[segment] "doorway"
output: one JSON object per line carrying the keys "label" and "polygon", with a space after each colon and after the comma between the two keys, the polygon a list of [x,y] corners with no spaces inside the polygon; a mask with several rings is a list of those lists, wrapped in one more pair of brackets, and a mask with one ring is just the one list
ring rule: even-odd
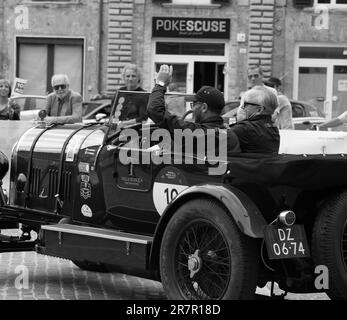
{"label": "doorway", "polygon": [[[173,75],[172,84],[168,89],[173,91],[190,94],[196,92],[204,85],[212,86],[225,93],[225,99],[227,99],[227,92],[228,78],[224,71],[228,60],[228,46],[222,42],[214,40],[209,40],[209,42],[192,42],[191,39],[181,39],[180,42],[165,40],[167,41],[159,40],[153,42],[153,47],[154,55],[153,59],[154,63],[153,65],[154,69],[152,73],[158,72],[161,64],[168,64],[173,66]],[[152,78],[152,84],[154,79]]]}
{"label": "doorway", "polygon": [[347,111],[347,52],[346,47],[339,47],[303,46],[298,48],[298,58],[296,62],[294,77],[294,99],[306,101],[316,106],[325,114],[327,119],[333,118],[341,114],[342,112]]}
{"label": "doorway", "polygon": [[223,72],[224,68],[224,64],[212,62],[194,62],[194,85],[193,89],[195,93],[204,85],[212,86],[216,88],[222,92],[224,91],[224,74]]}

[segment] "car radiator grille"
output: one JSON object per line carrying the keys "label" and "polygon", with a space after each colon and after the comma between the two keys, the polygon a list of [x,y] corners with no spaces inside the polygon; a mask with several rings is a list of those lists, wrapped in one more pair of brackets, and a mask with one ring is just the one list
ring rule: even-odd
{"label": "car radiator grille", "polygon": [[[48,189],[49,190],[45,191],[43,186],[41,184],[42,173],[40,168],[33,168],[31,174],[30,189],[30,193],[34,196],[40,196],[40,193],[44,193],[48,192],[48,198],[54,198],[57,193],[58,195],[58,177],[59,171],[56,169],[48,169]],[[71,200],[71,179],[72,175],[70,171],[66,171],[62,173],[62,178],[60,191],[60,197],[66,200]]]}

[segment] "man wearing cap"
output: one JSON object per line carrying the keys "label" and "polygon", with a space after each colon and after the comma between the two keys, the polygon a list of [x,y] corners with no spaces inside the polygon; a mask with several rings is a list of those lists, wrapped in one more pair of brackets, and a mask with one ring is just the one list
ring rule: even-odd
{"label": "man wearing cap", "polygon": [[78,122],[82,122],[82,98],[80,94],[69,89],[69,80],[67,75],[63,74],[58,74],[52,76],[51,82],[54,92],[48,95],[47,100],[46,110],[48,117],[45,118],[45,122],[48,124],[69,124]]}
{"label": "man wearing cap", "polygon": [[[162,65],[161,66],[156,79],[156,83],[149,97],[147,111],[150,118],[160,127],[169,130],[170,134],[173,135],[175,129],[180,129],[182,130],[189,129],[193,131],[197,129],[201,129],[205,130],[210,129],[226,129],[221,113],[225,105],[223,94],[216,88],[208,86],[203,86],[194,96],[192,104],[192,110],[194,122],[182,120],[182,119],[166,110],[164,97],[167,87],[172,79],[172,66]],[[228,152],[240,152],[239,143],[235,134],[229,131],[227,136],[228,142]]]}

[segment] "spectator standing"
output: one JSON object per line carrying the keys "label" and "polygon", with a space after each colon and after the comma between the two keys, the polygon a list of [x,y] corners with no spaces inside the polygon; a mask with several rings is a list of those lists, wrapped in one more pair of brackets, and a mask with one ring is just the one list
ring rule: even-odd
{"label": "spectator standing", "polygon": [[136,91],[146,91],[141,87],[142,79],[142,75],[141,70],[134,64],[130,64],[125,65],[122,71],[122,78],[124,82],[125,85],[119,88],[119,90]]}
{"label": "spectator standing", "polygon": [[278,107],[277,107],[272,116],[272,119],[279,129],[294,129],[292,118],[292,107],[290,102],[288,98],[281,92],[282,86],[281,80],[275,77],[271,77],[264,83],[269,87],[271,87],[277,90]]}
{"label": "spectator standing", "polygon": [[67,75],[63,74],[57,74],[52,76],[51,83],[54,92],[48,95],[47,100],[46,110],[48,117],[44,118],[47,124],[70,124],[78,122],[82,122],[82,98],[80,94],[74,91],[69,88],[69,80]]}
{"label": "spectator standing", "polygon": [[254,87],[255,86],[263,86],[269,90],[274,94],[277,95],[277,90],[264,84],[263,72],[261,67],[258,65],[252,65],[254,66],[250,66],[247,71],[248,83],[248,89],[250,89]]}
{"label": "spectator standing", "polygon": [[11,85],[9,81],[5,79],[1,78],[0,79],[0,120],[20,120],[20,107],[17,103],[13,102],[10,98],[12,91]]}

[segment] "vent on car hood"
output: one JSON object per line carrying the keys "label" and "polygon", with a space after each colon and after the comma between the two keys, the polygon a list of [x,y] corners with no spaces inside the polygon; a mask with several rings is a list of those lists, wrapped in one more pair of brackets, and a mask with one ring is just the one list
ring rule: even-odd
{"label": "vent on car hood", "polygon": [[[62,173],[61,189],[59,193],[58,186],[58,176],[59,172],[58,169],[48,169],[48,181],[42,175],[41,168],[32,168],[30,186],[30,193],[34,196],[40,196],[40,192],[42,192],[42,187],[46,187],[48,191],[48,198],[54,198],[58,193],[66,200],[70,200],[71,192],[71,177],[72,175],[70,171],[66,171]],[[46,183],[48,182],[48,186]]]}

